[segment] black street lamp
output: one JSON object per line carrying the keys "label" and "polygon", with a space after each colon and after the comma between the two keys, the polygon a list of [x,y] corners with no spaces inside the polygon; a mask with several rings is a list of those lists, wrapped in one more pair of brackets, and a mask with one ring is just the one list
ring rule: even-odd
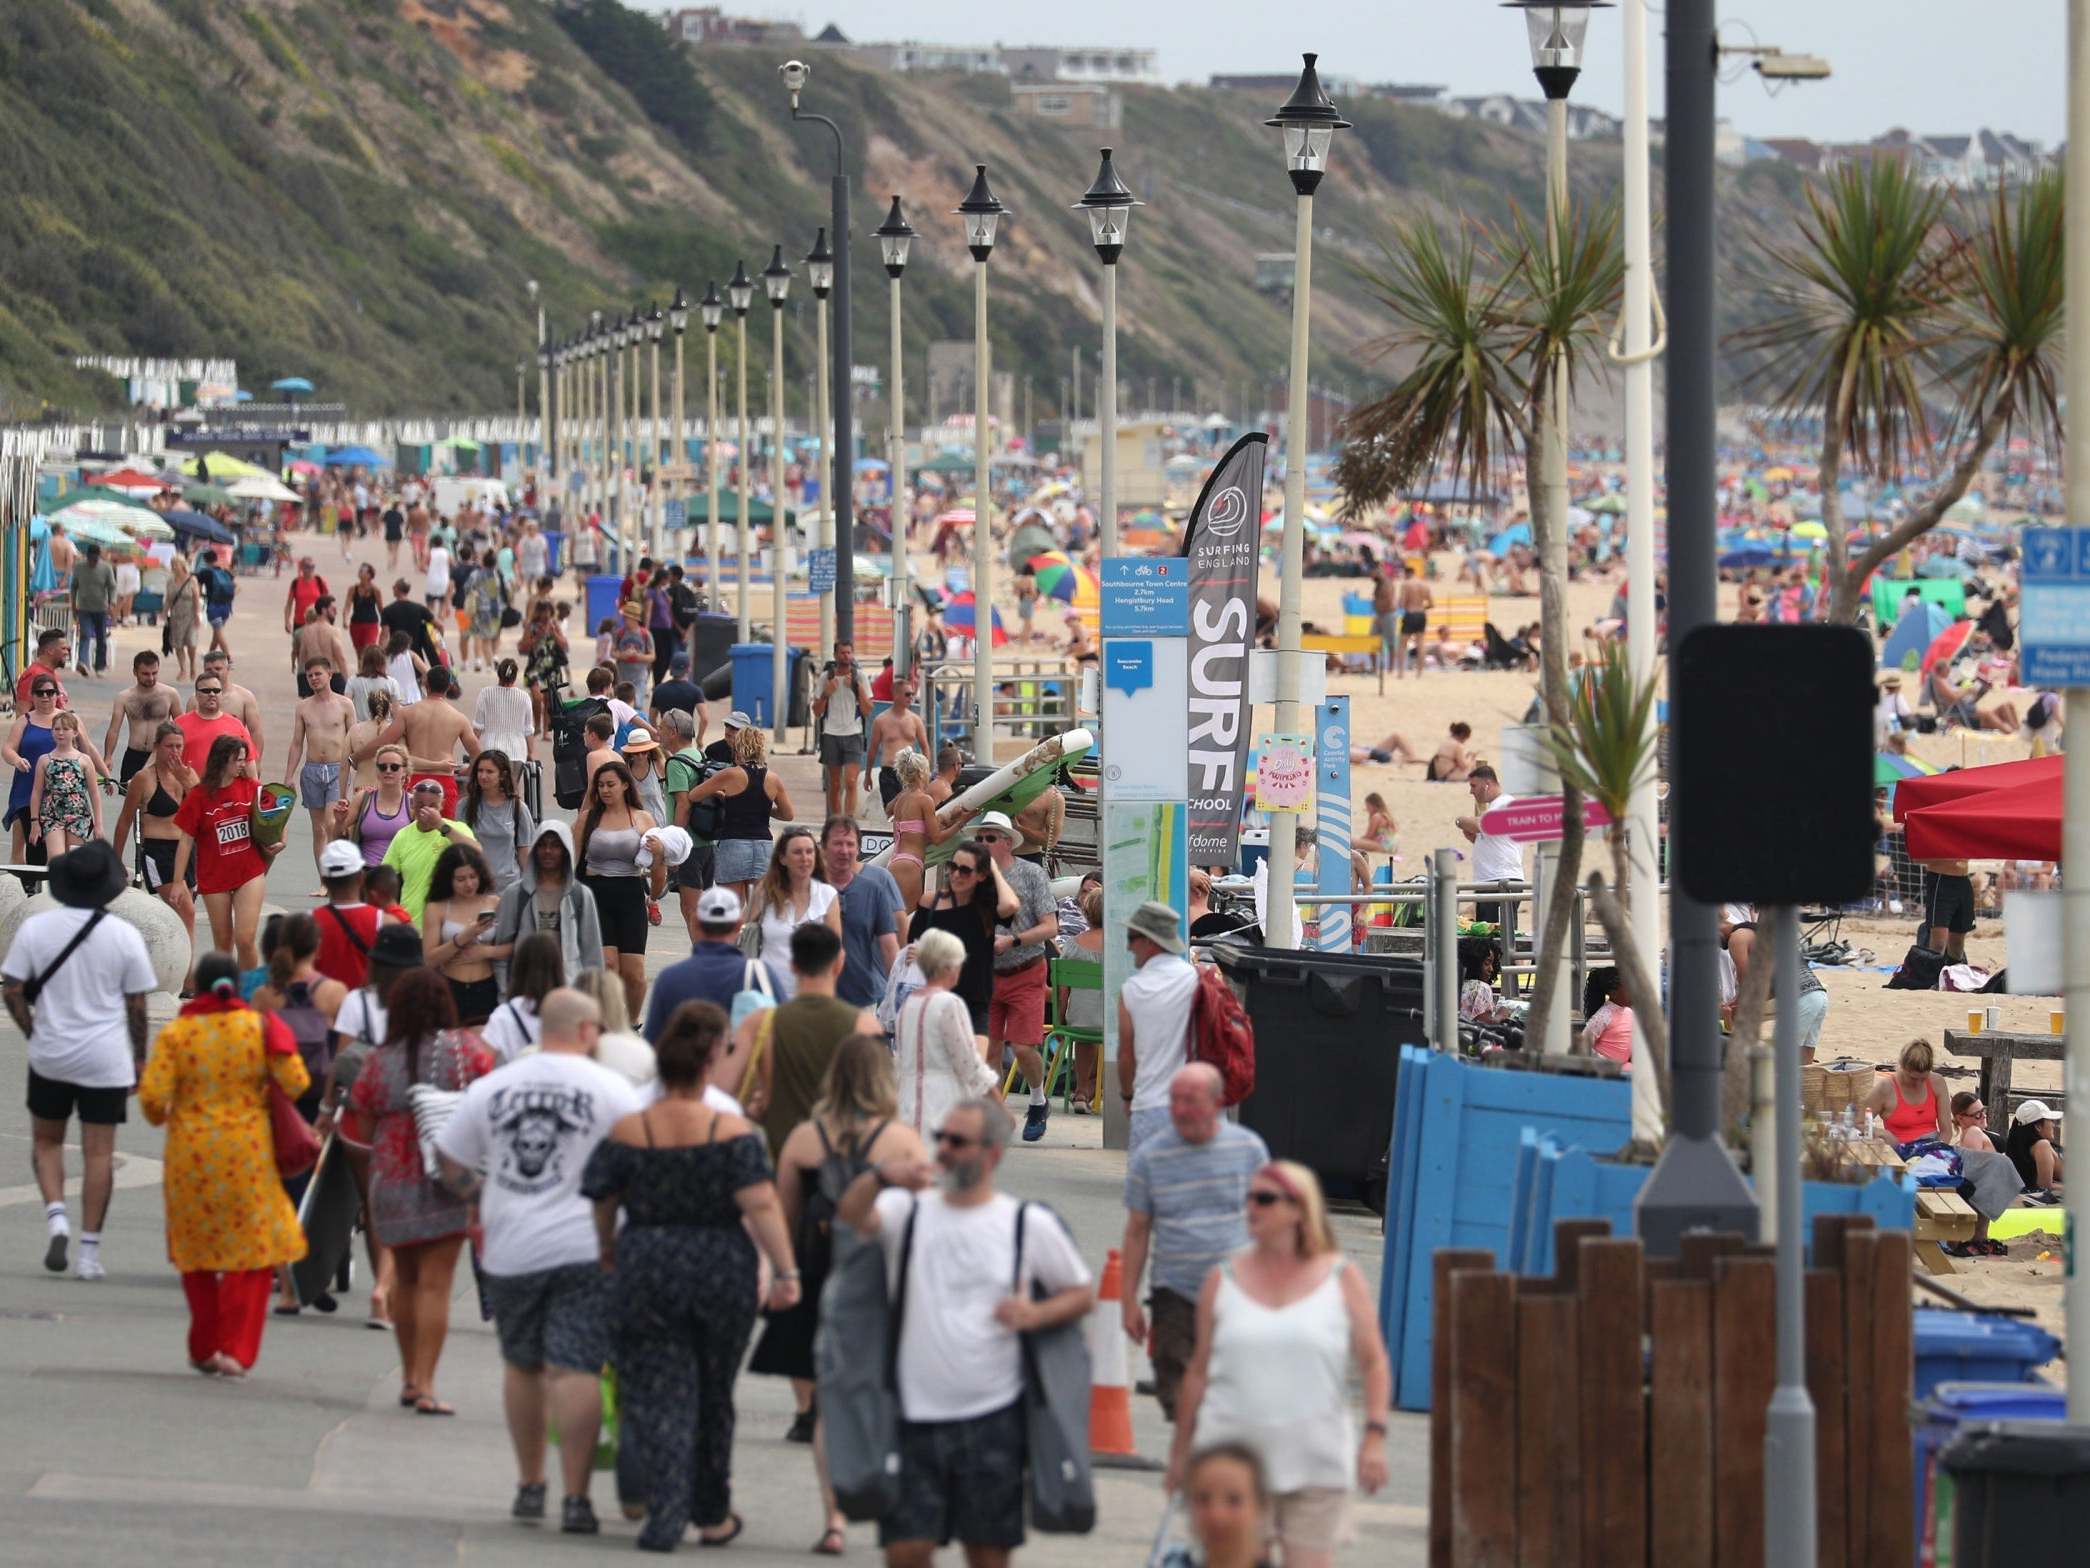
{"label": "black street lamp", "polygon": [[[829,371],[829,298],[834,284],[834,256],[828,245],[828,231],[824,226],[818,229],[813,247],[805,257],[808,280],[816,299],[816,352],[814,429],[824,450],[831,436],[831,389]],[[816,596],[819,606],[819,655],[823,661],[833,657],[836,586]],[[820,551],[831,553],[834,545],[832,497],[823,496],[819,514],[817,542]]]}
{"label": "black street lamp", "polygon": [[1118,516],[1116,478],[1117,410],[1117,263],[1121,257],[1132,208],[1141,204],[1115,170],[1111,148],[1102,148],[1098,171],[1091,185],[1074,207],[1088,213],[1094,246],[1103,264],[1103,363],[1099,402],[1100,504],[1103,555],[1107,558],[1118,553]]}
{"label": "black street lamp", "polygon": [[1000,220],[1009,210],[990,190],[986,164],[977,164],[973,189],[954,211],[965,220],[967,246],[976,263],[975,276],[976,323],[974,381],[975,429],[975,498],[973,570],[974,616],[974,756],[990,765],[994,759],[993,732],[994,698],[992,616],[993,534],[991,524],[990,420],[989,413],[988,264]]}
{"label": "black street lamp", "polygon": [[718,512],[720,488],[718,431],[720,422],[717,368],[717,337],[725,309],[715,281],[707,281],[706,293],[697,307],[707,335],[707,397],[706,448],[707,468],[706,580],[708,608],[716,609],[718,601],[719,554],[718,549]]}
{"label": "black street lamp", "polygon": [[772,307],[772,367],[770,389],[772,512],[772,539],[770,559],[773,619],[772,724],[774,741],[780,748],[785,739],[788,715],[786,692],[788,661],[788,558],[784,471],[783,316],[792,274],[777,244],[771,262],[762,274],[765,290]]}
{"label": "black street lamp", "polygon": [[911,666],[911,605],[908,586],[910,572],[908,523],[901,487],[905,456],[905,428],[901,281],[915,232],[905,219],[900,196],[895,193],[885,222],[874,232],[889,281],[890,386],[888,396],[887,460],[892,532],[890,594],[894,618],[894,665],[896,676],[908,674]]}
{"label": "black street lamp", "polygon": [[755,287],[747,275],[743,262],[736,260],[734,275],[727,285],[727,294],[737,324],[738,414],[738,477],[736,533],[738,560],[738,640],[743,643],[751,641],[751,615],[748,518],[750,502],[749,422],[747,408],[747,339],[746,318]]}

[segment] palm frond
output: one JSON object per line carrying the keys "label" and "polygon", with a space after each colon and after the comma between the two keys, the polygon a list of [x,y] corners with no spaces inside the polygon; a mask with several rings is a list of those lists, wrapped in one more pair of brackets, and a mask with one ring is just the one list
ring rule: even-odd
{"label": "palm frond", "polygon": [[1955,435],[1971,434],[1991,408],[2007,407],[2004,440],[2015,422],[2029,422],[2040,436],[2058,442],[2061,417],[2060,359],[2065,319],[2065,203],[2062,177],[2047,170],[2014,192],[2000,186],[1990,197],[1985,215],[1969,224],[1959,285],[1947,308],[1959,352],[1946,371],[1959,390],[1955,412]]}
{"label": "palm frond", "polygon": [[1604,366],[1604,335],[1618,311],[1625,273],[1619,208],[1615,200],[1587,212],[1569,203],[1555,217],[1549,243],[1519,208],[1512,216],[1513,284],[1506,323],[1512,337],[1507,356],[1525,368],[1529,382],[1536,385],[1545,367],[1564,361],[1571,391],[1578,378]]}
{"label": "palm frond", "polygon": [[1571,704],[1569,722],[1551,727],[1547,742],[1563,780],[1603,806],[1616,823],[1625,821],[1629,799],[1635,788],[1653,775],[1657,764],[1657,735],[1653,717],[1658,688],[1657,680],[1635,681],[1625,646],[1615,642],[1607,645],[1602,665],[1587,670]]}

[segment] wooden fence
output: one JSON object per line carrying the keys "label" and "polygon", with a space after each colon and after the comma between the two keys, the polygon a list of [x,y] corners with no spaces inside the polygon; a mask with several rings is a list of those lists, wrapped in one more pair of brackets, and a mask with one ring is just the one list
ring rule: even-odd
{"label": "wooden fence", "polygon": [[[1498,1271],[1488,1251],[1447,1249],[1434,1254],[1435,1400],[1432,1406],[1429,1557],[1432,1568],[1612,1568],[1759,1568],[1764,1560],[1764,1435],[1775,1381],[1774,1260],[1734,1235],[1689,1235],[1678,1259],[1646,1260],[1638,1240],[1611,1238],[1606,1221],[1565,1220],[1556,1225],[1553,1276],[1522,1278]],[[1913,1558],[1911,1239],[1906,1232],[1875,1230],[1869,1215],[1825,1215],[1816,1219],[1806,1285],[1806,1382],[1815,1405],[1820,1568],[1906,1568]]]}

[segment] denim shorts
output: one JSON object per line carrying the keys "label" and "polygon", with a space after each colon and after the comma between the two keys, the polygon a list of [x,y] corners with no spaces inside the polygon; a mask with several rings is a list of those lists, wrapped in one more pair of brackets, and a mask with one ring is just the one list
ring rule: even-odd
{"label": "denim shorts", "polygon": [[771,840],[764,839],[728,839],[718,842],[715,865],[716,880],[721,883],[748,883],[760,880],[768,868],[772,850]]}

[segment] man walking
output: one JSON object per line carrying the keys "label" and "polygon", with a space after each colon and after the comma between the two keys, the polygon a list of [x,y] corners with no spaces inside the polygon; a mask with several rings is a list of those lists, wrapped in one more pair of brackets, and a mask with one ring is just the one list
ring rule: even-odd
{"label": "man walking", "polygon": [[[714,770],[699,748],[698,722],[683,708],[671,708],[660,714],[657,733],[663,750],[667,753],[664,776],[668,821],[686,830],[690,829],[690,810],[684,798]],[[696,910],[698,895],[715,880],[716,842],[692,831],[690,853],[672,872],[682,916],[693,943],[698,937]]]}
{"label": "man walking", "polygon": [[184,705],[177,689],[159,682],[160,660],[158,653],[148,650],[139,652],[133,659],[133,685],[116,695],[103,749],[105,755],[114,753],[120,732],[124,739],[118,783],[123,788],[147,762],[158,726],[181,713]]}
{"label": "man walking", "polygon": [[581,1176],[591,1154],[618,1120],[641,1110],[638,1094],[622,1077],[589,1058],[600,1032],[600,1008],[580,991],[562,987],[549,992],[540,1007],[541,1047],[472,1083],[437,1140],[442,1179],[453,1192],[476,1202],[483,1231],[481,1261],[504,1364],[504,1405],[520,1479],[511,1512],[517,1520],[541,1520],[545,1513],[547,1420],[558,1429],[563,1492],[561,1530],[590,1535],[599,1530],[589,1493],[601,1413],[599,1378],[609,1352],[609,1276],[601,1269],[593,1207],[580,1193]]}
{"label": "man walking", "polygon": [[814,708],[820,738],[819,745],[828,817],[840,814],[855,817],[857,809],[858,779],[865,758],[865,720],[870,711],[870,698],[854,659],[853,643],[838,640]]}
{"label": "man walking", "polygon": [[282,778],[287,787],[295,780],[301,804],[308,810],[312,826],[312,848],[316,868],[332,832],[333,807],[349,798],[349,732],[356,719],[352,700],[334,690],[329,682],[331,668],[328,659],[316,655],[307,660],[303,671],[310,693],[296,706]]}
{"label": "man walking", "polygon": [[263,719],[261,705],[253,691],[232,679],[233,659],[229,650],[215,649],[206,654],[202,662],[205,675],[215,673],[222,687],[222,708],[244,726],[252,742],[254,761],[258,762],[264,751]]}
{"label": "man walking", "polygon": [[[1223,1077],[1211,1064],[1194,1063],[1178,1068],[1168,1084],[1168,1126],[1134,1147],[1128,1161],[1124,1201],[1127,1215],[1122,1245],[1124,1332],[1135,1343],[1145,1343],[1154,1371],[1155,1394],[1166,1417],[1174,1422],[1177,1391],[1195,1343],[1195,1305],[1209,1270],[1248,1242],[1245,1214],[1250,1179],[1271,1158],[1261,1136],[1223,1117]],[[1142,1311],[1138,1288],[1151,1256],[1152,1290]]]}
{"label": "man walking", "polygon": [[[1476,764],[1466,777],[1475,809],[1473,814],[1457,818],[1455,824],[1473,846],[1471,858],[1473,880],[1477,883],[1493,883],[1520,888],[1525,882],[1522,844],[1507,836],[1489,833],[1482,828],[1482,818],[1491,811],[1515,804],[1514,798],[1504,793],[1495,769],[1487,763]],[[1476,919],[1501,926],[1504,922],[1505,903],[1477,903]]]}
{"label": "man walking", "polygon": [[462,841],[477,844],[476,835],[461,822],[445,815],[441,783],[429,777],[415,781],[409,797],[414,819],[393,836],[381,863],[398,870],[401,880],[400,903],[418,925],[425,907],[436,862],[451,843]]}
{"label": "man walking", "polygon": [[456,677],[447,668],[433,666],[424,678],[424,700],[397,710],[378,743],[404,743],[410,756],[410,776],[416,785],[431,781],[441,789],[444,815],[454,815],[457,802],[456,764],[460,750],[467,762],[480,752],[481,741],[469,718],[450,701],[460,690]]}
{"label": "man walking", "polygon": [[197,679],[194,689],[195,705],[192,710],[177,714],[173,721],[185,736],[184,763],[192,771],[200,775],[206,764],[212,744],[220,735],[235,735],[248,743],[250,750],[250,761],[259,762],[261,751],[259,743],[244,723],[225,709],[225,678],[207,671]]}
{"label": "man walking", "polygon": [[1419,680],[1425,671],[1424,645],[1428,626],[1428,613],[1434,604],[1433,591],[1426,582],[1411,573],[1406,563],[1398,565],[1397,598],[1400,612],[1395,667],[1396,678],[1404,677],[1412,660],[1414,672]]}
{"label": "man walking", "polygon": [[922,716],[911,707],[915,687],[911,677],[903,676],[893,680],[891,706],[873,721],[869,744],[869,756],[878,769],[877,787],[882,806],[889,815],[892,802],[900,791],[900,781],[892,765],[900,751],[912,747],[927,756],[929,745]]}
{"label": "man walking", "polygon": [[32,1126],[32,1161],[47,1223],[46,1270],[63,1273],[70,1233],[64,1194],[64,1144],[68,1121],[77,1113],[83,1162],[81,1247],[75,1271],[82,1282],[105,1278],[98,1247],[113,1191],[113,1145],[148,1052],[146,998],[159,987],[144,940],[127,920],[110,918],[105,908],[129,883],[115,849],[97,838],[50,862],[50,891],[62,908],[31,914],[22,922],[0,966],[0,992],[10,1017],[28,1038],[27,1104]]}
{"label": "man walking", "polygon": [[115,569],[102,559],[102,547],[92,541],[86,546],[84,559],[73,572],[68,594],[79,629],[79,674],[88,675],[87,657],[90,644],[94,651],[94,674],[107,673],[109,616],[116,597]]}
{"label": "man walking", "polygon": [[237,591],[236,579],[231,571],[219,562],[218,551],[206,550],[196,573],[204,593],[206,618],[212,633],[210,652],[228,651],[223,630],[230,617]]}
{"label": "man walking", "polygon": [[1045,1133],[1049,1112],[1041,1047],[1044,1037],[1047,956],[1058,933],[1057,903],[1049,879],[1040,867],[1015,857],[1017,833],[1010,819],[1001,812],[987,812],[978,819],[973,836],[989,853],[999,874],[1019,899],[1017,914],[1000,922],[994,941],[994,985],[989,1010],[989,1064],[999,1071],[1004,1045],[1013,1049],[1030,1092],[1022,1135],[1024,1142],[1037,1142]]}
{"label": "man walking", "polygon": [[[763,1127],[773,1157],[795,1126],[807,1118],[821,1096],[828,1068],[841,1043],[858,1032],[880,1037],[883,1031],[873,1011],[843,1002],[836,992],[845,957],[841,938],[821,921],[799,925],[790,935],[790,962],[798,986],[791,1000],[757,1017],[757,1085],[748,1102],[748,1114]],[[768,1049],[760,1050],[761,1032],[768,1034]]]}
{"label": "man walking", "polygon": [[972,1568],[1000,1568],[1024,1540],[1023,1334],[1075,1321],[1091,1310],[1092,1277],[1066,1227],[1051,1210],[997,1192],[994,1181],[1013,1126],[999,1100],[961,1101],[936,1131],[935,1163],[913,1159],[886,1162],[857,1178],[838,1203],[838,1218],[884,1248],[890,1275],[898,1275],[904,1256],[909,1280],[897,1340],[897,1386],[901,1410],[899,1499],[878,1525],[887,1568],[929,1568],[940,1545],[959,1541]]}
{"label": "man walking", "polygon": [[836,993],[843,1001],[874,1010],[884,994],[885,984],[904,937],[906,913],[898,884],[884,867],[860,865],[860,832],[852,818],[832,816],[823,827],[822,840],[829,882],[837,891],[841,909],[845,963]]}
{"label": "man walking", "polygon": [[643,1032],[648,1040],[657,1040],[676,1010],[686,1001],[709,1001],[730,1015],[735,998],[742,992],[766,989],[774,997],[785,989],[765,960],[744,955],[735,944],[743,922],[743,903],[730,887],[718,886],[703,891],[695,901],[696,938],[689,957],[667,967],[653,980]]}
{"label": "man walking", "polygon": [[1146,900],[1127,921],[1127,946],[1137,968],[1121,987],[1118,1005],[1118,1075],[1121,1094],[1130,1109],[1129,1150],[1136,1150],[1167,1127],[1170,1114],[1170,1084],[1185,1063],[1198,979],[1194,966],[1185,958],[1178,913],[1169,905]]}

